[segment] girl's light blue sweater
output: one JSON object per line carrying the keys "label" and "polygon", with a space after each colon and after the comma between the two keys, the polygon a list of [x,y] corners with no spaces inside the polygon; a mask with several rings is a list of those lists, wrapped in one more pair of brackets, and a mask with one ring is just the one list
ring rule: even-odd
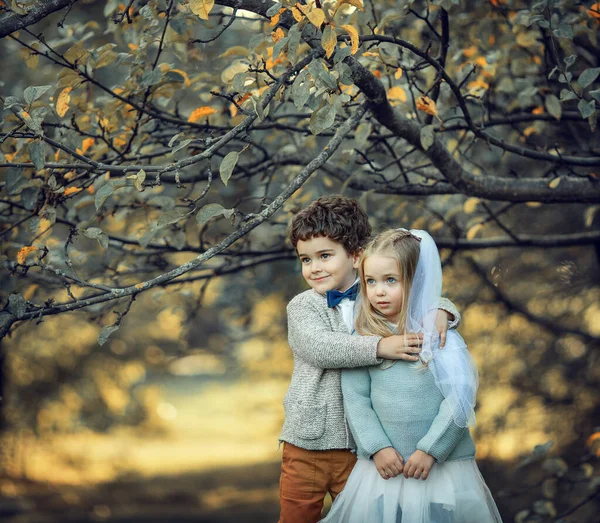
{"label": "girl's light blue sweater", "polygon": [[447,402],[436,386],[431,372],[417,363],[398,361],[389,368],[389,362],[374,366],[342,370],[342,388],[346,417],[357,445],[359,457],[368,459],[378,451],[386,447],[393,447],[401,454],[405,461],[418,449],[430,454],[439,462],[474,458],[475,447],[468,429],[457,426],[454,422]]}

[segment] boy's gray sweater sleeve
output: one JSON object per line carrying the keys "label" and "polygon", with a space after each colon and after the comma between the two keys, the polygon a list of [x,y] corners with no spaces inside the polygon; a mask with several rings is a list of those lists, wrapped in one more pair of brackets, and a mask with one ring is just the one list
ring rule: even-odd
{"label": "boy's gray sweater sleeve", "polygon": [[342,374],[342,389],[346,418],[358,447],[359,457],[368,459],[381,449],[393,446],[384,430],[378,417],[372,406],[371,399],[371,380],[368,368],[357,368],[353,369],[343,369]]}
{"label": "boy's gray sweater sleeve", "polygon": [[457,329],[461,322],[461,316],[458,310],[451,300],[445,298],[441,296],[440,301],[438,308],[447,312],[453,316],[453,320],[449,321],[448,329]]}
{"label": "boy's gray sweater sleeve", "polygon": [[307,300],[300,300],[294,299],[287,306],[288,326],[288,339],[290,347],[296,355],[315,367],[323,369],[338,368],[348,368],[374,365],[383,361],[377,358],[377,346],[381,337],[377,336],[356,336],[346,333],[333,331],[316,307]]}

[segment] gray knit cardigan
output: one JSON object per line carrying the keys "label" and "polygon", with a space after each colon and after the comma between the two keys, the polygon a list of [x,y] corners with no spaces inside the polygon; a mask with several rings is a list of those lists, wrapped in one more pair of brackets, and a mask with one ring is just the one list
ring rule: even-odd
{"label": "gray knit cardigan", "polygon": [[[279,440],[308,450],[355,449],[355,444],[345,419],[341,385],[341,369],[376,365],[383,361],[376,356],[378,342],[382,337],[374,336],[358,336],[350,334],[337,308],[327,308],[326,297],[311,289],[294,297],[287,306],[289,344],[293,353],[294,367],[290,385],[283,401],[285,413],[285,419]],[[448,327],[455,328],[460,324],[460,315],[454,304],[443,297],[439,306],[455,317]]]}

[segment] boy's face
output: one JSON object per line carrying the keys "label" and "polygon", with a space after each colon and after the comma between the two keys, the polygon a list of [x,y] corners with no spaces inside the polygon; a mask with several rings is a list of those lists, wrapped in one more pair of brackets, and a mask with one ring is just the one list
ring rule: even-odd
{"label": "boy's face", "polygon": [[310,239],[298,241],[296,248],[302,268],[302,274],[309,286],[321,294],[334,289],[345,292],[355,281],[360,257],[359,253],[354,255],[348,254],[341,244],[326,237],[314,237]]}

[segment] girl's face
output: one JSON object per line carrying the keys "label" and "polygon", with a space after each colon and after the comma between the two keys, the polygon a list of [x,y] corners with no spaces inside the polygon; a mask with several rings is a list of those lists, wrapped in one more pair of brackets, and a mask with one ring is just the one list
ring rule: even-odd
{"label": "girl's face", "polygon": [[391,322],[395,322],[402,308],[402,287],[400,271],[398,266],[398,262],[395,258],[381,254],[375,254],[366,258],[363,265],[364,273],[364,278],[366,285],[367,297],[373,308],[381,313]]}

